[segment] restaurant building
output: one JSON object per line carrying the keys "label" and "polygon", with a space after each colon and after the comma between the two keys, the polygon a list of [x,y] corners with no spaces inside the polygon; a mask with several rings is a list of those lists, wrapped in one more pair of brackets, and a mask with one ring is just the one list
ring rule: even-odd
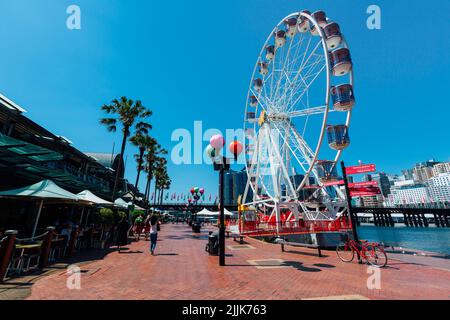
{"label": "restaurant building", "polygon": [[[5,191],[31,185],[44,180],[51,180],[60,187],[75,194],[87,190],[104,199],[111,201],[116,169],[121,160],[123,165],[120,155],[86,154],[75,148],[68,139],[51,132],[24,115],[27,111],[6,97],[0,94],[0,191]],[[33,211],[35,204],[16,200],[0,199],[0,227],[7,225],[8,228],[15,225],[14,221],[23,215],[23,219],[29,219],[27,212]],[[124,171],[121,169],[116,198],[128,193],[130,184],[124,179]],[[60,206],[59,210],[68,210],[67,206]]]}

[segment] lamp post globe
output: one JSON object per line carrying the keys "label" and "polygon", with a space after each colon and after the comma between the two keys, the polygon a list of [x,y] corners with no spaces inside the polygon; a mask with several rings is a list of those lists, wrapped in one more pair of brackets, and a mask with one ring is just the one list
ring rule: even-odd
{"label": "lamp post globe", "polygon": [[210,144],[215,150],[217,154],[223,147],[225,143],[224,137],[222,135],[218,134],[219,135],[214,135],[210,140]]}
{"label": "lamp post globe", "polygon": [[243,145],[239,141],[235,140],[230,144],[229,148],[230,152],[234,155],[235,160],[237,160],[238,156],[242,153],[243,149]]}

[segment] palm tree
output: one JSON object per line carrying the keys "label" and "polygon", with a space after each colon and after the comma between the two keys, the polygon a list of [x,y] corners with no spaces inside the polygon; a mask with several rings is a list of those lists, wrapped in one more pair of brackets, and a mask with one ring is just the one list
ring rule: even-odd
{"label": "palm tree", "polygon": [[155,180],[155,192],[154,205],[156,205],[157,191],[160,190],[161,186],[163,183],[164,176],[167,175],[167,171],[166,164],[167,166],[167,161],[165,158],[159,157],[155,169],[155,174],[154,172]]}
{"label": "palm tree", "polygon": [[121,148],[120,157],[116,171],[112,196],[112,202],[114,202],[115,198],[119,175],[121,168],[127,140],[131,133],[131,129],[136,123],[136,129],[141,132],[146,133],[151,129],[151,125],[143,121],[144,120],[152,115],[152,111],[149,110],[142,105],[141,101],[134,101],[125,97],[121,97],[120,100],[114,99],[110,105],[104,105],[100,108],[109,115],[115,116],[114,117],[102,118],[99,122],[106,126],[109,132],[116,132],[119,123],[122,127],[123,136]]}
{"label": "palm tree", "polygon": [[153,143],[155,144],[150,144],[147,148],[146,153],[144,157],[145,162],[144,169],[147,174],[147,182],[145,196],[146,201],[149,201],[150,197],[150,186],[153,179],[155,175],[155,171],[158,165],[161,160],[161,156],[167,154],[167,151],[161,147],[158,143]]}
{"label": "palm tree", "polygon": [[161,189],[160,204],[163,204],[164,194],[164,190],[169,190],[171,185],[171,180],[168,175],[166,170],[165,172],[165,176],[164,174],[161,180]]}
{"label": "palm tree", "polygon": [[[157,144],[156,139],[153,138],[148,135],[139,132],[130,138],[130,142],[134,145],[138,147],[139,151],[139,155],[136,155],[138,167],[137,165],[137,175],[135,185],[135,190],[138,190],[138,185],[140,177],[141,172],[143,168],[143,163],[145,151],[152,146]],[[133,199],[132,202],[134,205],[136,195],[136,191],[133,195]]]}

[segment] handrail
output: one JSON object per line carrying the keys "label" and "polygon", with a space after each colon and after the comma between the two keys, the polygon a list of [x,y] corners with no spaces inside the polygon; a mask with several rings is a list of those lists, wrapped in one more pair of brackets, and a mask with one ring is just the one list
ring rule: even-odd
{"label": "handrail", "polygon": [[43,234],[41,234],[41,235],[30,238],[21,239],[17,238],[16,239],[15,241],[19,243],[28,242],[30,242],[35,241],[41,238],[44,238],[47,233],[47,232]]}

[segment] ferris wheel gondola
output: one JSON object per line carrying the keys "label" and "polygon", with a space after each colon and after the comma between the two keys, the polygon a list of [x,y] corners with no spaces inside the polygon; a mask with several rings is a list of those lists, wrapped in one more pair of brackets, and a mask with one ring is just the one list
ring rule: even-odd
{"label": "ferris wheel gondola", "polygon": [[[338,187],[331,187],[326,183],[339,180],[336,165],[342,153],[350,144],[350,137],[349,133],[351,114],[355,104],[353,78],[353,62],[349,48],[339,25],[327,17],[325,11],[317,11],[313,13],[305,10],[288,15],[280,21],[269,35],[258,56],[249,88],[244,120],[246,164],[248,180],[243,199],[246,204],[264,207],[280,218],[280,207],[288,203],[290,208],[297,203],[298,213],[306,219],[333,219],[343,207],[344,195]],[[306,199],[313,199],[319,203],[312,211]],[[325,137],[328,137],[328,148],[323,147]]]}

